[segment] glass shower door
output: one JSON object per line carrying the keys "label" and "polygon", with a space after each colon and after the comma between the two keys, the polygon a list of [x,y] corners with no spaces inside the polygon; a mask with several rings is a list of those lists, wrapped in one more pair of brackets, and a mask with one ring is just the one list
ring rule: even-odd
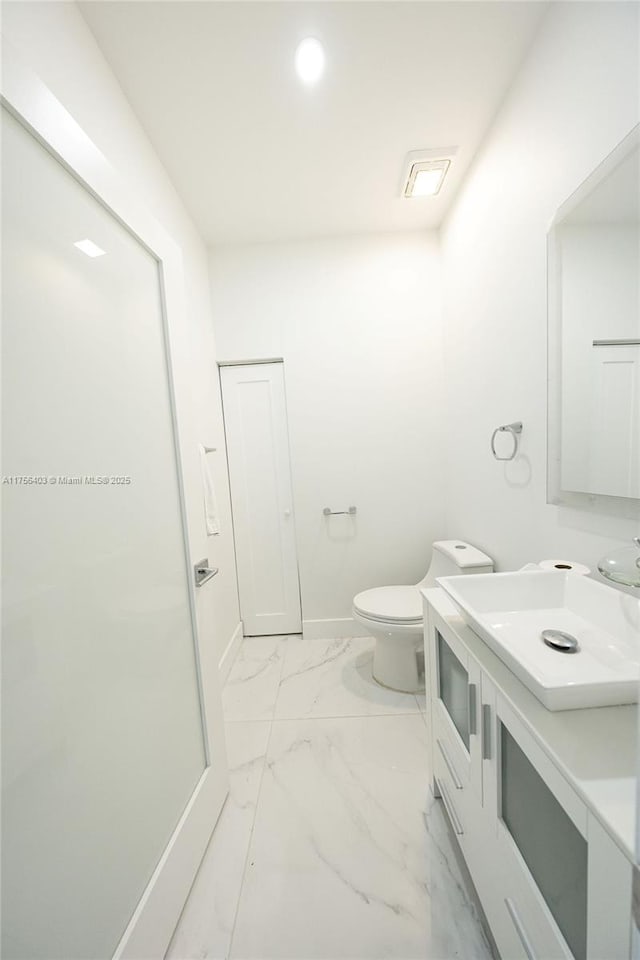
{"label": "glass shower door", "polygon": [[2,791],[2,955],[13,960],[110,958],[207,764],[205,747],[164,326],[161,276],[157,259],[4,108],[2,112],[3,570]]}

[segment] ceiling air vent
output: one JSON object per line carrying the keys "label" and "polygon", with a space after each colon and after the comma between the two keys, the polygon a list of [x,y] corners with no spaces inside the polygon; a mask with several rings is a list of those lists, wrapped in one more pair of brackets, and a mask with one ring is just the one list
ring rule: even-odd
{"label": "ceiling air vent", "polygon": [[402,194],[406,198],[430,197],[438,194],[451,163],[451,158],[458,151],[456,147],[433,150],[414,151],[407,156]]}

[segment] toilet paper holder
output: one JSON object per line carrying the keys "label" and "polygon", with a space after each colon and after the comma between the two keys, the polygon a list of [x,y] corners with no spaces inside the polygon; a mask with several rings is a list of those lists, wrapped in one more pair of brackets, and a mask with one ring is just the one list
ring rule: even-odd
{"label": "toilet paper holder", "polygon": [[[510,461],[514,459],[518,452],[519,446],[519,437],[522,432],[523,426],[522,422],[519,421],[508,424],[499,426],[493,431],[491,439],[491,451],[495,459],[499,461]],[[498,456],[495,447],[495,438],[499,432],[506,432],[510,433],[513,439],[513,448],[509,456]]]}

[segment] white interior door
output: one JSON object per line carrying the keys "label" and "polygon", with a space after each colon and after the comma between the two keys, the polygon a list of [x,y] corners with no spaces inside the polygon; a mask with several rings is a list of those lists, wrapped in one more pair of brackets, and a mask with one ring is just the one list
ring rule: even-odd
{"label": "white interior door", "polygon": [[593,377],[590,458],[590,491],[613,496],[640,497],[640,346],[632,344],[617,344],[609,346],[593,346]]}
{"label": "white interior door", "polygon": [[41,82],[5,56],[3,96],[16,115],[2,107],[3,574],[2,689],[2,955],[13,960],[82,960],[112,957],[161,958],[165,951],[227,791],[224,743],[210,680],[202,667],[184,494],[199,474],[196,443],[184,457],[179,441],[189,434],[184,352],[180,345],[182,279],[177,250],[157,224],[131,204],[103,158]]}
{"label": "white interior door", "polygon": [[222,366],[221,375],[241,612],[245,635],[255,636],[301,632],[301,613],[289,451],[283,362]]}

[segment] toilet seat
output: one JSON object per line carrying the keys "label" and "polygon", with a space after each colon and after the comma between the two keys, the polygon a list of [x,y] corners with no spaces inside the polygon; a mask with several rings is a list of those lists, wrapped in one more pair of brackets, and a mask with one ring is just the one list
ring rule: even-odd
{"label": "toilet seat", "polygon": [[419,589],[415,586],[388,586],[367,590],[360,593],[355,597],[353,603],[354,611],[359,615],[375,622],[405,624],[422,624],[423,620],[422,599]]}

